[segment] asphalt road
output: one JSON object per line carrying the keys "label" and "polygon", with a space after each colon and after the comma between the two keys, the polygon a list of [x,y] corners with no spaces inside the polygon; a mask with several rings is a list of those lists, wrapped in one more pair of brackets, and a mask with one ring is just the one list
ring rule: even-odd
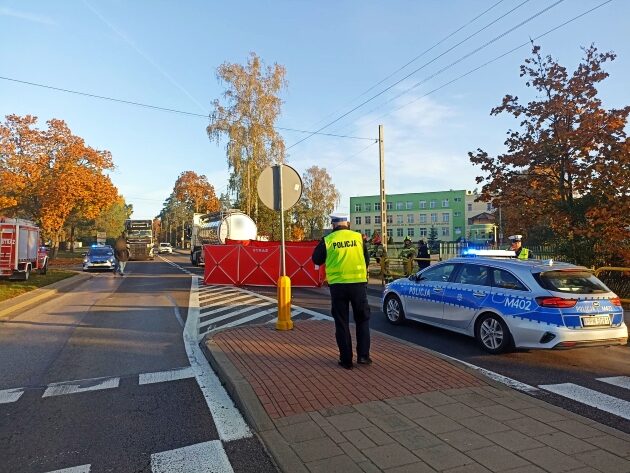
{"label": "asphalt road", "polygon": [[[490,355],[478,347],[474,339],[413,321],[407,321],[403,326],[394,326],[388,323],[380,307],[380,291],[375,287],[369,294],[372,311],[371,328],[468,363],[531,386],[533,390],[529,394],[612,427],[630,433],[630,420],[537,387],[544,385],[554,385],[562,383],[571,383],[611,397],[608,401],[620,405],[624,413],[630,413],[630,390],[626,387],[615,386],[598,380],[599,378],[628,377],[625,381],[630,381],[630,346],[580,348],[569,350],[522,350],[500,355]],[[328,290],[324,288],[294,288],[292,290],[292,301],[295,305],[330,315]],[[193,268],[182,255],[173,257],[179,264],[198,274],[202,274],[203,268]],[[276,296],[276,288],[247,287],[252,291],[272,297]],[[626,310],[626,324],[630,324],[630,313]],[[372,355],[378,363],[378,352]]]}
{"label": "asphalt road", "polygon": [[257,438],[222,439],[190,364],[182,334],[188,306],[191,277],[160,259],[152,262],[129,262],[125,278],[99,273],[76,289],[40,306],[0,320],[0,472],[41,472],[70,468],[72,472],[131,472],[196,471],[179,468],[178,460],[193,461],[217,469],[229,462],[235,472],[272,472],[276,470]]}

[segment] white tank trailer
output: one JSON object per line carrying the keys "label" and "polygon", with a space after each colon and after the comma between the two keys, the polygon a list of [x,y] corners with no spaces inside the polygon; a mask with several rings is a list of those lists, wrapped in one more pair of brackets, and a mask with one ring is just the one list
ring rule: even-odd
{"label": "white tank trailer", "polygon": [[233,209],[206,214],[195,213],[190,231],[191,247],[191,263],[195,266],[204,265],[203,254],[203,245],[208,244],[215,244],[213,245],[225,244],[227,239],[234,240],[255,240],[257,237],[257,227],[254,221],[246,214],[238,210]]}

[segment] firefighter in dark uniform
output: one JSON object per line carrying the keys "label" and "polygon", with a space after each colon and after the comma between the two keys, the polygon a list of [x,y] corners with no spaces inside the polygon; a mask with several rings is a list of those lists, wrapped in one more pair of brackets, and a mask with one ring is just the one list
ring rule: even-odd
{"label": "firefighter in dark uniform", "polygon": [[519,259],[530,259],[534,257],[533,253],[529,249],[522,246],[522,235],[512,235],[508,237],[511,242],[510,250],[515,252],[516,257]]}
{"label": "firefighter in dark uniform", "polygon": [[356,328],[357,346],[356,344],[357,363],[368,365],[372,363],[370,356],[370,334],[369,329],[370,309],[367,298],[367,268],[369,261],[369,255],[360,233],[350,230],[347,217],[331,216],[333,231],[319,242],[312,255],[312,260],[315,265],[325,264],[326,276],[328,282],[331,298],[331,312],[335,321],[336,339],[339,351],[339,365],[346,369],[353,369],[353,358],[352,341],[349,324],[349,305],[351,305]]}

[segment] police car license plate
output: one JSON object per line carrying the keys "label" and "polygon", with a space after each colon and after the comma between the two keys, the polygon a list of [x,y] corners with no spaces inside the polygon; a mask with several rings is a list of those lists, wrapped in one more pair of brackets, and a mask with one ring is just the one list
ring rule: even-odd
{"label": "police car license plate", "polygon": [[597,316],[593,316],[583,317],[581,319],[583,327],[590,327],[607,326],[611,326],[611,320],[610,315],[601,315]]}

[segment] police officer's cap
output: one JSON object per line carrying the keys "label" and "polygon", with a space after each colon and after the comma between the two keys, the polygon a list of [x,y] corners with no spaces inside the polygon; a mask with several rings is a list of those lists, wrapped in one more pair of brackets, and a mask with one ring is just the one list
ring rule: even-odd
{"label": "police officer's cap", "polygon": [[512,235],[508,237],[508,239],[514,242],[523,240],[522,239],[522,235],[518,234],[516,235]]}
{"label": "police officer's cap", "polygon": [[346,226],[349,224],[347,216],[337,215],[332,215],[330,216],[331,220],[331,224],[334,226]]}

